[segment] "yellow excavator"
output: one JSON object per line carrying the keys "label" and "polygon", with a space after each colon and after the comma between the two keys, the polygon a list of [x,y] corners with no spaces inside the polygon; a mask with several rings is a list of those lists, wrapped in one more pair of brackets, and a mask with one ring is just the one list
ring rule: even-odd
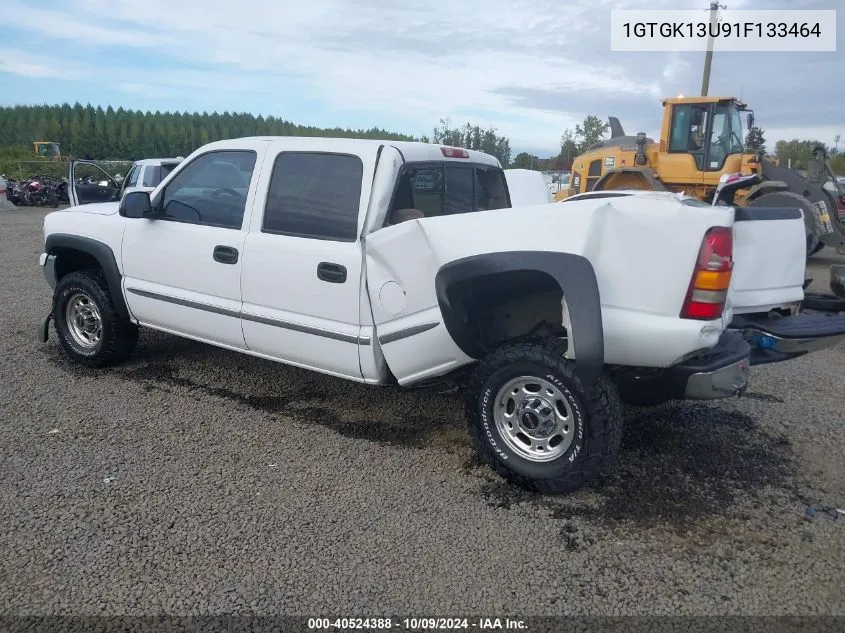
{"label": "yellow excavator", "polygon": [[34,141],[33,144],[34,153],[38,156],[52,160],[62,160],[59,143],[48,141]]}
{"label": "yellow excavator", "polygon": [[807,233],[807,256],[828,245],[841,250],[845,245],[845,238],[837,209],[837,196],[845,204],[845,191],[830,168],[824,147],[816,147],[805,176],[755,152],[746,151],[743,139],[743,114],[749,129],[754,126],[754,114],[742,101],[733,97],[696,96],[668,98],[663,101],[663,119],[660,138],[657,142],[642,133],[626,137],[618,118],[609,117],[611,137],[590,147],[573,161],[569,187],[555,196],[557,201],[587,191],[644,189],[682,192],[710,203],[722,178],[727,175],[758,176],[758,183],[738,192],[731,203],[736,206],[763,207],[799,207],[803,211]]}

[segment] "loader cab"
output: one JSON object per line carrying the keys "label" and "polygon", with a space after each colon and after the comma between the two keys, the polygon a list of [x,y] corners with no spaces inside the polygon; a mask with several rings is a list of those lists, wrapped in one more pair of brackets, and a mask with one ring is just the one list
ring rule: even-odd
{"label": "loader cab", "polygon": [[[694,160],[695,169],[700,172],[723,172],[727,157],[744,154],[742,116],[746,109],[744,104],[734,99],[710,98],[679,98],[665,101],[664,132],[661,138],[669,138],[665,151],[671,154],[689,154]],[[753,115],[749,112],[748,123],[753,125]]]}

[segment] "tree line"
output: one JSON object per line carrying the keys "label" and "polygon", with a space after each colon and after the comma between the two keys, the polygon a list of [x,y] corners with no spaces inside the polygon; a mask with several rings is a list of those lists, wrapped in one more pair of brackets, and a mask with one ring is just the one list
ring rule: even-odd
{"label": "tree line", "polygon": [[[62,155],[103,160],[136,160],[141,158],[185,156],[206,143],[223,139],[260,135],[336,137],[434,142],[482,151],[497,157],[503,166],[548,171],[569,171],[573,160],[591,146],[607,137],[610,125],[596,115],[589,115],[572,129],[563,130],[558,155],[543,158],[523,152],[511,159],[510,140],[492,127],[485,128],[469,123],[454,125],[447,119],[441,119],[430,136],[420,137],[376,128],[366,129],[325,128],[297,124],[282,118],[244,113],[146,112],[129,109],[65,103],[58,105],[0,107],[0,159],[34,160],[33,141],[53,141],[59,143]],[[774,155],[785,165],[791,163],[796,170],[805,168],[815,146],[821,144],[815,141],[794,139],[776,142]],[[767,153],[764,130],[756,127],[749,130],[745,140],[748,150]],[[833,147],[828,148],[834,170],[845,175],[845,153],[838,153],[838,136]]]}
{"label": "tree line", "polygon": [[[411,135],[375,128],[358,130],[300,125],[274,116],[256,116],[248,113],[148,112],[118,108],[66,103],[62,105],[17,106],[0,108],[0,147],[17,147],[16,155],[20,159],[35,158],[32,143],[36,141],[50,141],[59,143],[62,155],[101,160],[137,160],[142,158],[186,156],[204,144],[223,139],[260,135],[281,136],[306,136],[419,141],[430,141],[428,137],[417,138]],[[432,141],[473,149],[480,149],[497,157],[506,166],[510,161],[510,140],[498,134],[494,128],[484,129],[477,125],[451,126],[448,120],[442,120],[433,130]]]}

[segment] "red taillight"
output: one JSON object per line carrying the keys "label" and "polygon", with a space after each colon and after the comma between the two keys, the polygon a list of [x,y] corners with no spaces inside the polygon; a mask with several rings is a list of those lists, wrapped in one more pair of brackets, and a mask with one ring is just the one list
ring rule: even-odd
{"label": "red taillight", "polygon": [[727,227],[713,227],[707,231],[701,245],[695,268],[681,312],[680,317],[701,320],[713,320],[721,317],[727,297],[733,266],[732,258],[733,242],[732,229]]}
{"label": "red taillight", "polygon": [[468,159],[469,155],[467,150],[461,148],[447,147],[441,147],[441,151],[444,157],[457,158],[464,158]]}

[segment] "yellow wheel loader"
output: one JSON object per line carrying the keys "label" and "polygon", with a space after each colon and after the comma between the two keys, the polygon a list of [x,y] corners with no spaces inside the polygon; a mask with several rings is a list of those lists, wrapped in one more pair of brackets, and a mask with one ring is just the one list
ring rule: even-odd
{"label": "yellow wheel loader", "polygon": [[760,182],[736,194],[734,206],[767,207],[799,207],[803,212],[806,226],[808,256],[827,245],[844,251],[845,238],[837,209],[837,197],[845,204],[845,191],[831,170],[823,147],[817,147],[805,176],[774,161],[744,148],[742,120],[744,113],[749,128],[753,126],[754,116],[744,103],[733,97],[680,97],[665,99],[660,141],[656,142],[643,133],[626,137],[618,118],[610,117],[611,138],[593,145],[573,161],[570,188],[555,197],[557,201],[586,191],[633,189],[681,191],[707,202],[711,201],[722,176],[728,174],[759,175]]}
{"label": "yellow wheel loader", "polygon": [[33,141],[33,147],[35,155],[41,157],[51,160],[62,160],[59,143],[48,141]]}

